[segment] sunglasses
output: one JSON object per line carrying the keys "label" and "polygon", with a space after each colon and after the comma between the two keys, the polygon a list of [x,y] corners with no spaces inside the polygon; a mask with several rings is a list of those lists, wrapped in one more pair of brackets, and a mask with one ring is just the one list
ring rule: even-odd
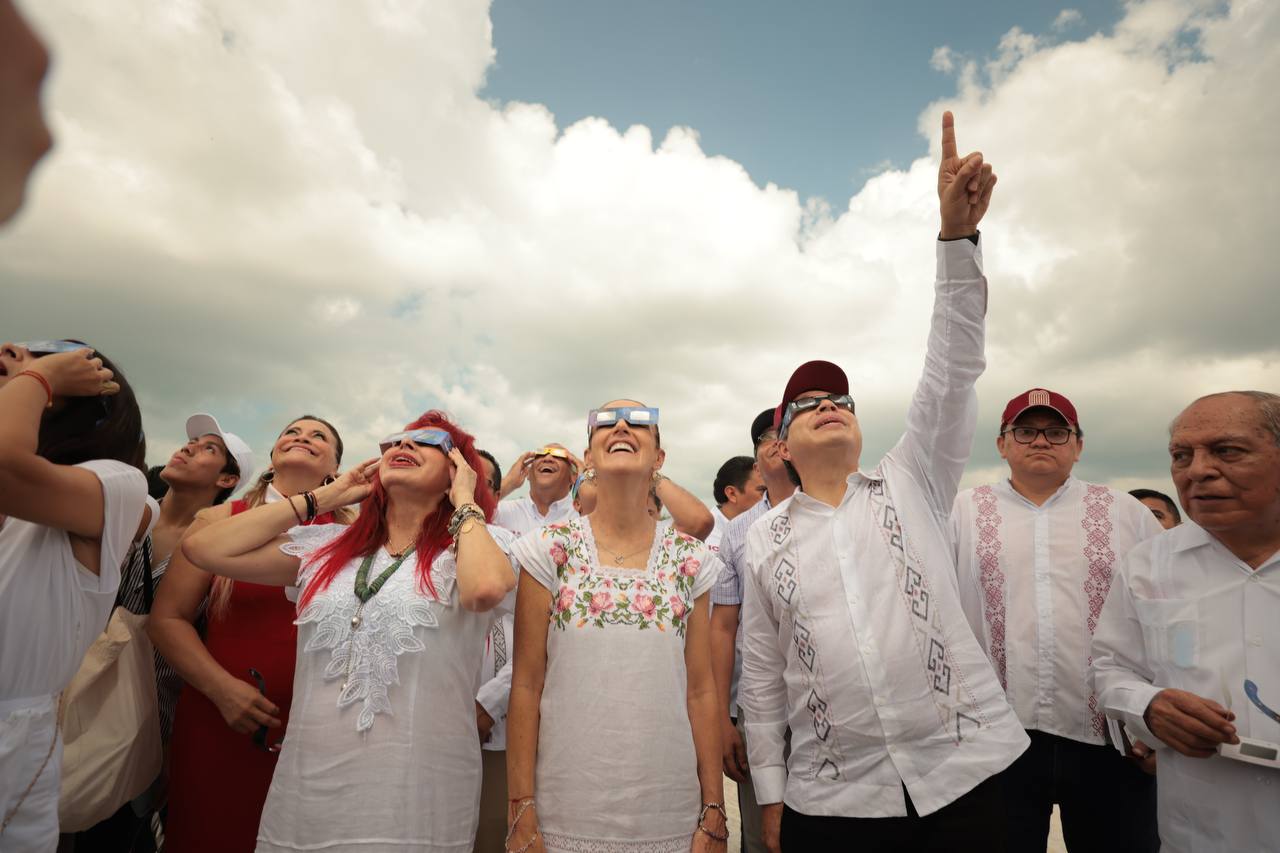
{"label": "sunglasses", "polygon": [[[259,748],[268,753],[278,753],[282,748],[282,740],[272,745],[267,744],[268,729],[267,725],[261,725],[253,736],[253,742]],[[255,682],[261,694],[266,695],[265,680],[259,671],[251,667],[248,671]]]}
{"label": "sunglasses", "polygon": [[589,412],[588,421],[588,437],[599,427],[613,426],[621,420],[633,426],[656,426],[659,422],[659,412],[658,408],[636,407],[618,407],[616,408],[594,409]]}
{"label": "sunglasses", "polygon": [[380,452],[384,453],[392,447],[406,440],[413,442],[417,446],[432,446],[437,448],[447,455],[454,449],[452,437],[447,431],[440,429],[428,428],[402,432],[389,436],[379,443]]}
{"label": "sunglasses", "polygon": [[82,342],[67,340],[59,340],[55,341],[45,340],[41,341],[20,342],[16,345],[26,349],[34,356],[40,356],[63,353],[89,348],[89,345]]}
{"label": "sunglasses", "polygon": [[796,416],[802,413],[817,409],[822,402],[829,401],[839,408],[843,408],[851,413],[855,413],[855,404],[853,398],[847,394],[830,394],[798,399],[787,404],[780,428],[780,436],[785,437],[788,431],[789,426]]}

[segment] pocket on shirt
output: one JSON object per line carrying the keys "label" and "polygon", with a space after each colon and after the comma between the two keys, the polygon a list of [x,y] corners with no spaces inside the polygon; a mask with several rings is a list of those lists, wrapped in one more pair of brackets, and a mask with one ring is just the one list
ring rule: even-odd
{"label": "pocket on shirt", "polygon": [[1199,631],[1198,602],[1190,599],[1138,599],[1134,603],[1148,649],[1154,651],[1156,659],[1167,662],[1173,666],[1186,669],[1195,667],[1198,663]]}

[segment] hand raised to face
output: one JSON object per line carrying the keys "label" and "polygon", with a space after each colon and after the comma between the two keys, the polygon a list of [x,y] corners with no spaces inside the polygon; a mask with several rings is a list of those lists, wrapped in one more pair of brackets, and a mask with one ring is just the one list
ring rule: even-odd
{"label": "hand raised to face", "polygon": [[945,240],[956,239],[974,234],[987,210],[997,178],[990,164],[985,163],[981,152],[974,152],[962,157],[958,156],[953,116],[949,111],[944,113],[942,123],[942,157],[939,170],[938,185],[941,219],[941,238]]}

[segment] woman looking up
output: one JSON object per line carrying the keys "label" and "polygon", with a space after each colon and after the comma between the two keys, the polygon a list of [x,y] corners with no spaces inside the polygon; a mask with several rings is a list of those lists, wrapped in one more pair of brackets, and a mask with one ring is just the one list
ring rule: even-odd
{"label": "woman looking up", "polygon": [[[186,538],[183,548],[191,560],[205,569],[242,581],[300,587],[298,665],[291,725],[267,799],[258,836],[258,851],[416,850],[431,853],[466,853],[475,834],[482,763],[473,708],[477,676],[494,608],[509,599],[517,577],[508,552],[510,533],[486,526],[496,503],[487,485],[476,479],[481,463],[472,438],[438,412],[430,412],[381,444],[382,455],[347,472],[332,485],[220,521]],[[360,513],[353,525],[298,526],[296,520],[360,501]]]}
{"label": "woman looking up", "polygon": [[[252,850],[275,763],[280,731],[268,733],[262,728],[282,729],[287,724],[292,695],[297,633],[294,606],[279,587],[217,578],[193,565],[175,548],[163,583],[157,589],[148,630],[154,645],[186,682],[178,701],[173,728],[166,843],[180,851]],[[316,489],[336,475],[342,456],[342,441],[335,428],[323,419],[308,414],[289,423],[271,448],[270,466],[242,499],[200,511],[185,535],[258,506],[284,501],[286,497]],[[350,511],[317,516],[319,523],[350,520]],[[204,623],[204,639],[197,626]]]}
{"label": "woman looking up", "polygon": [[681,853],[727,849],[717,710],[710,656],[707,595],[720,565],[704,543],[650,516],[651,485],[664,460],[656,411],[630,400],[617,400],[589,413],[586,464],[595,470],[596,506],[589,516],[545,527],[522,538],[513,548],[521,566],[515,633],[516,654],[508,722],[508,763],[511,830],[507,849],[554,853]]}
{"label": "woman looking up", "polygon": [[74,677],[89,646],[107,624],[120,579],[119,568],[131,544],[148,526],[142,421],[133,392],[123,375],[106,357],[73,340],[0,345],[0,849],[7,851],[54,851],[58,842],[58,804],[62,758],[58,728],[59,694]]}

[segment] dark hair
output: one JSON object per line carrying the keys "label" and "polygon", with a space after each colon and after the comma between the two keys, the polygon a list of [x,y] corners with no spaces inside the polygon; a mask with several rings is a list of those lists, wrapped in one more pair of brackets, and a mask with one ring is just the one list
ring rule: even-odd
{"label": "dark hair", "polygon": [[1181,516],[1178,508],[1175,502],[1167,495],[1156,490],[1144,488],[1130,490],[1129,494],[1136,499],[1141,500],[1150,498],[1154,498],[1160,500],[1165,503],[1170,513],[1176,522],[1181,523]]}
{"label": "dark hair", "polygon": [[158,465],[149,467],[147,472],[148,490],[149,496],[158,501],[165,496],[170,488],[160,475],[165,466]]}
{"label": "dark hair", "polygon": [[755,462],[753,458],[746,456],[735,456],[726,461],[719,469],[713,484],[713,496],[717,506],[721,506],[727,502],[728,498],[725,490],[731,486],[736,488],[740,491],[744,489],[755,467]]}
{"label": "dark hair", "polygon": [[[224,447],[224,452],[226,461],[219,474],[231,474],[239,478],[241,473],[238,463],[232,453]],[[213,501],[213,505],[219,505],[225,502],[240,484],[238,479],[236,484],[219,490]]]}
{"label": "dark hair", "polygon": [[783,462],[790,481],[795,487],[802,487],[802,482],[797,470],[791,461],[784,459]]}
{"label": "dark hair", "polygon": [[491,489],[494,493],[495,497],[499,496],[502,479],[502,469],[495,457],[489,452],[485,450],[477,448],[476,451],[478,455],[491,463],[494,469],[493,478],[489,484]]}
{"label": "dark hair", "polygon": [[136,468],[145,475],[147,471],[145,460],[146,448],[141,415],[134,392],[123,372],[104,354],[95,350],[94,354],[113,375],[113,380],[120,385],[118,393],[111,396],[67,397],[61,410],[48,412],[41,421],[38,439],[37,454],[49,461],[61,465],[75,465],[92,460],[108,459],[118,461]]}

